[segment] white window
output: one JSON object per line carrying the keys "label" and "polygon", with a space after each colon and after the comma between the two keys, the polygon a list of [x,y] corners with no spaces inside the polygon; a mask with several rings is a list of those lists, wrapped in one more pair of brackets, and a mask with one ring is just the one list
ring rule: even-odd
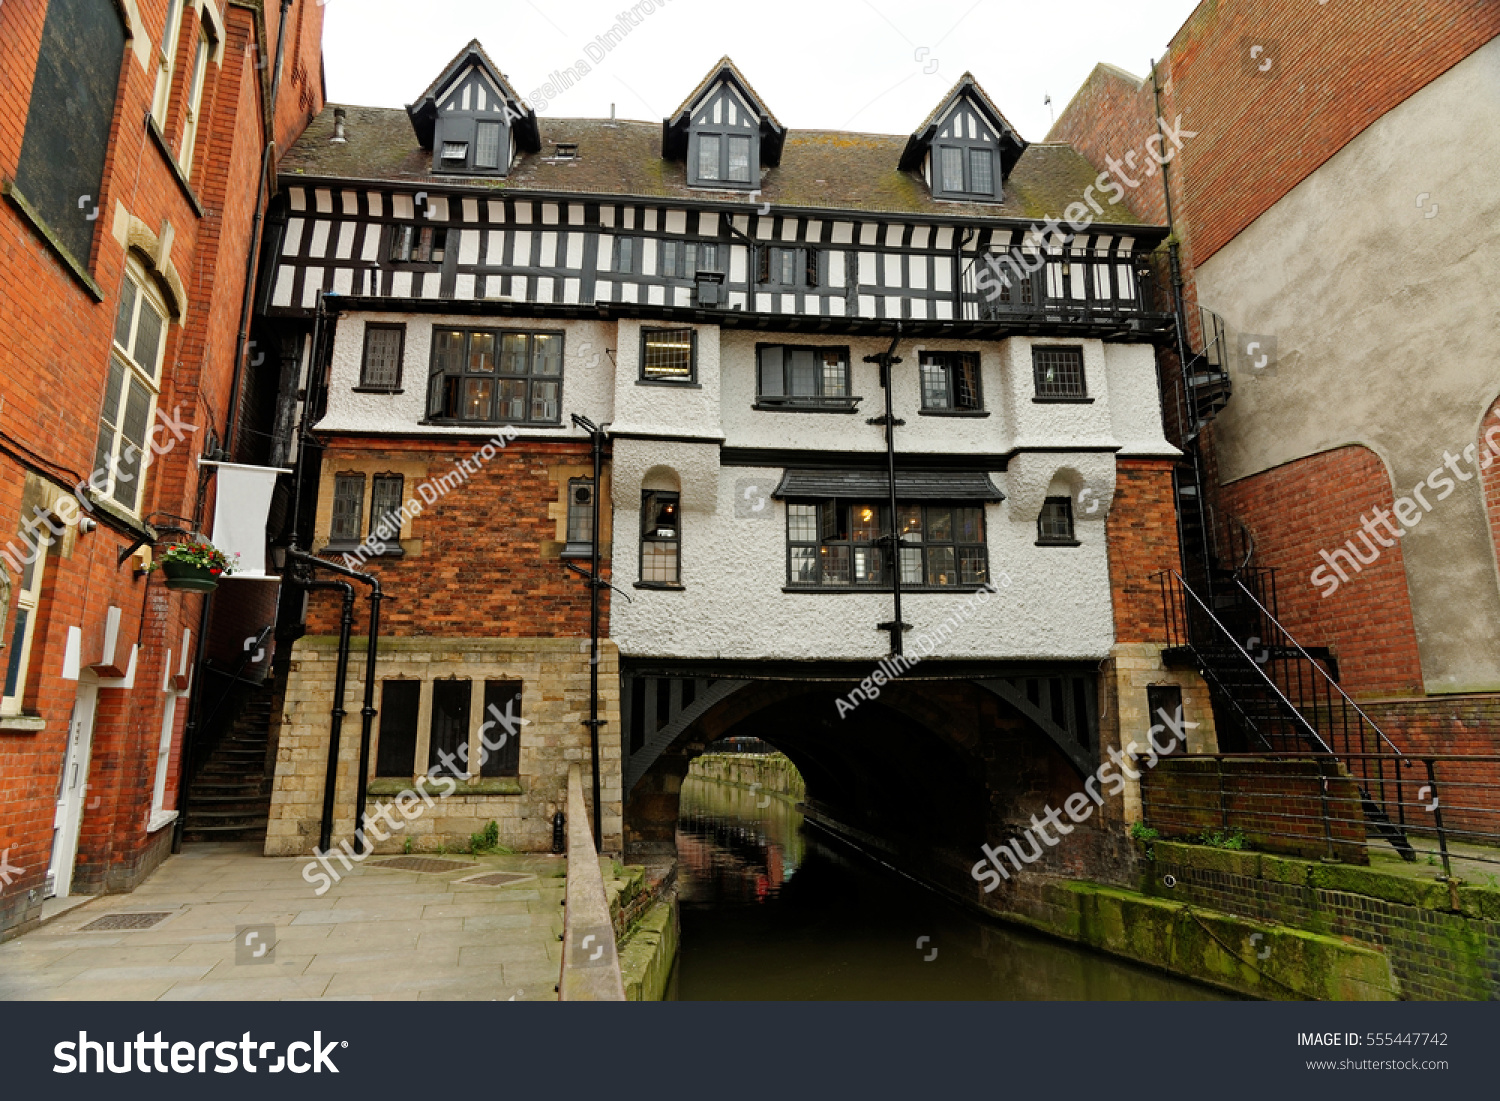
{"label": "white window", "polygon": [[210,43],[208,22],[203,22],[200,28],[191,77],[189,104],[184,122],[182,141],[178,162],[184,174],[191,177],[195,149],[201,118],[203,94],[209,57],[212,48]]}
{"label": "white window", "polygon": [[442,147],[441,159],[446,162],[455,162],[461,164],[467,160],[468,152],[468,143],[461,141],[444,141]]}
{"label": "white window", "polygon": [[167,332],[167,311],[150,289],[144,270],[132,259],[122,285],[105,398],[91,484],[126,510],[137,513],[143,498],[144,464],[150,424],[154,415]]}
{"label": "white window", "polygon": [[183,13],[183,0],[167,0],[167,17],[163,32],[158,62],[159,68],[152,110],[152,116],[159,129],[165,128]]}
{"label": "white window", "polygon": [[[25,692],[29,655],[34,633],[46,559],[47,546],[36,544],[34,558],[24,566],[20,581],[18,604],[10,635],[3,690],[0,700],[0,714],[19,715]],[[27,553],[31,553],[32,542],[27,541]]]}
{"label": "white window", "polygon": [[147,829],[157,829],[173,819],[166,816],[164,806],[169,763],[175,725],[177,704],[179,695],[176,691],[167,694],[156,764],[150,823]]}

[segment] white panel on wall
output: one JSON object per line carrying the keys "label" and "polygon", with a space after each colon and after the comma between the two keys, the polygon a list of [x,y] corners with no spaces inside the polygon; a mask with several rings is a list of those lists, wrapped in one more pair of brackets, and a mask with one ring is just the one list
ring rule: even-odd
{"label": "white panel on wall", "polygon": [[322,258],[326,256],[328,241],[331,229],[331,223],[322,220],[314,221],[310,238],[308,255],[313,258]]}
{"label": "white panel on wall", "polygon": [[505,204],[501,201],[496,201],[492,200],[487,202],[487,206],[488,218],[490,222],[499,223],[505,223],[506,219]]}
{"label": "white panel on wall", "polygon": [[409,194],[394,194],[392,198],[392,216],[398,219],[412,219],[415,215],[414,197]]}
{"label": "white panel on wall", "polygon": [[299,218],[290,218],[287,224],[287,229],[283,244],[283,256],[295,256],[300,252],[304,222]]}
{"label": "white panel on wall", "polygon": [[651,276],[657,274],[657,254],[659,242],[648,238],[642,242],[641,255],[641,271],[643,275]]}
{"label": "white panel on wall", "polygon": [[779,296],[779,312],[790,314],[796,312],[796,296],[793,294],[783,294]]}
{"label": "white panel on wall", "polygon": [[676,287],[674,290],[674,298],[673,305],[680,307],[690,307],[692,304],[692,293],[690,288],[684,287]]}
{"label": "white panel on wall", "polygon": [[885,301],[885,318],[900,318],[902,315],[902,298],[898,296],[886,296]]}
{"label": "white panel on wall", "polygon": [[554,299],[554,292],[555,280],[550,277],[539,277],[536,281],[536,301],[540,303],[551,303]]}
{"label": "white panel on wall", "polygon": [[329,214],[333,213],[333,199],[331,190],[327,189],[316,189],[315,194],[317,212]]}
{"label": "white panel on wall", "polygon": [[320,267],[309,267],[304,270],[304,278],[302,302],[302,309],[316,309],[319,294],[323,286],[324,269]]}
{"label": "white panel on wall", "polygon": [[934,290],[941,292],[951,292],[952,288],[951,281],[952,270],[951,265],[946,258],[940,258],[934,267]]}
{"label": "white panel on wall", "polygon": [[679,234],[686,234],[687,212],[678,210],[668,210],[665,217],[665,228],[668,233]]}
{"label": "white panel on wall", "polygon": [[436,299],[441,297],[441,273],[434,272],[424,274],[422,283],[421,297],[425,299]]}
{"label": "white panel on wall", "polygon": [[747,252],[743,246],[731,246],[730,281],[739,283],[745,281],[747,270]]}
{"label": "white panel on wall", "polygon": [[628,303],[637,303],[639,299],[639,285],[634,283],[623,283],[620,287],[620,301]]}
{"label": "white panel on wall", "polygon": [[614,285],[611,281],[598,281],[595,285],[595,302],[613,302]]}
{"label": "white panel on wall", "polygon": [[306,210],[306,193],[305,189],[298,187],[293,187],[288,189],[288,197],[290,208],[294,211],[302,212]]}
{"label": "white panel on wall", "polygon": [[815,219],[810,219],[807,224],[806,239],[807,241],[816,243],[821,241],[822,228],[823,224],[821,220]]}
{"label": "white panel on wall", "polygon": [[553,231],[542,232],[539,266],[546,268],[556,267],[557,247],[557,233]]}
{"label": "white panel on wall", "polygon": [[878,226],[873,224],[864,224],[861,228],[860,243],[866,245],[874,245],[878,243]]}
{"label": "white panel on wall", "polygon": [[426,218],[432,221],[445,222],[450,219],[449,201],[447,197],[439,196],[429,196],[426,205]]}
{"label": "white panel on wall", "polygon": [[947,250],[952,247],[953,233],[953,228],[944,226],[937,229],[935,243],[935,247],[940,250]]}
{"label": "white panel on wall", "polygon": [[614,237],[606,235],[600,235],[598,244],[597,271],[612,271],[613,259],[613,247]]}
{"label": "white panel on wall", "polygon": [[455,299],[470,300],[476,298],[475,289],[476,276],[470,272],[456,275],[454,295]]}
{"label": "white panel on wall", "polygon": [[559,224],[560,212],[560,206],[556,203],[542,203],[542,223],[546,225],[555,225]]}
{"label": "white panel on wall", "polygon": [[858,269],[860,284],[874,284],[877,280],[877,274],[876,255],[872,253],[860,253]]}
{"label": "white panel on wall", "polygon": [[760,292],[755,295],[756,301],[755,308],[757,312],[768,313],[772,311],[772,295],[768,293]]}
{"label": "white panel on wall", "polygon": [[643,219],[643,230],[647,232],[654,232],[657,228],[657,211],[654,209],[649,209],[644,212]]}
{"label": "white panel on wall", "polygon": [[904,231],[904,227],[899,225],[891,225],[886,227],[885,240],[886,247],[897,248],[902,246]]}
{"label": "white panel on wall", "polygon": [[729,294],[729,305],[731,309],[738,309],[743,310],[747,302],[747,297],[745,293],[736,291]]}
{"label": "white panel on wall", "polygon": [[340,224],[340,231],[336,249],[336,258],[341,259],[352,259],[353,246],[358,223],[347,221]]}
{"label": "white panel on wall", "polygon": [[719,214],[710,212],[700,212],[698,216],[698,234],[704,236],[718,236]]}
{"label": "white panel on wall", "polygon": [[458,263],[467,266],[475,265],[479,263],[481,238],[480,231],[466,229],[461,231]]}
{"label": "white panel on wall", "polygon": [[585,205],[575,203],[568,206],[568,221],[570,225],[583,225],[585,220],[586,214]]}
{"label": "white panel on wall", "polygon": [[384,204],[383,196],[380,192],[371,191],[366,193],[367,201],[369,208],[370,216],[378,218],[383,216]]}
{"label": "white panel on wall", "polygon": [[469,198],[462,199],[462,217],[464,222],[477,222],[479,219],[479,209],[477,199]]}
{"label": "white panel on wall", "polygon": [[411,298],[412,272],[400,271],[392,274],[391,289],[391,296],[397,298]]}
{"label": "white panel on wall", "polygon": [[904,285],[902,273],[902,256],[886,254],[884,258],[884,284],[888,287],[900,287]]}
{"label": "white panel on wall", "polygon": [[528,277],[524,276],[516,276],[512,278],[511,284],[510,297],[516,300],[525,301],[528,297]]}
{"label": "white panel on wall", "polygon": [[600,210],[600,223],[602,227],[613,227],[615,224],[615,208],[610,205],[603,205]]}
{"label": "white panel on wall", "polygon": [[853,242],[853,223],[847,222],[834,222],[832,226],[831,241],[838,244],[847,244]]}
{"label": "white panel on wall", "polygon": [[359,212],[359,200],[357,191],[345,190],[341,194],[342,212],[347,215],[357,215]]}
{"label": "white panel on wall", "polygon": [[489,267],[499,266],[503,264],[506,235],[505,231],[491,230],[488,234],[485,262]]}
{"label": "white panel on wall", "polygon": [[924,249],[928,247],[928,242],[931,230],[929,226],[917,226],[913,228],[912,243],[912,247],[920,249]]}
{"label": "white panel on wall", "polygon": [[376,263],[378,260],[380,240],[380,226],[375,223],[366,223],[361,258],[368,263]]}
{"label": "white panel on wall", "polygon": [[864,295],[860,295],[858,299],[859,307],[859,316],[866,317],[876,317],[878,312],[876,304],[877,300],[874,296]]}
{"label": "white panel on wall", "polygon": [[281,265],[278,271],[276,283],[272,299],[273,306],[284,308],[291,306],[295,277],[295,268],[289,265]]}
{"label": "white panel on wall", "polygon": [[845,303],[843,299],[837,298],[829,298],[828,301],[831,315],[839,317],[845,316]]}
{"label": "white panel on wall", "polygon": [[531,224],[533,219],[533,203],[522,201],[517,201],[514,208],[515,220],[518,224]]}
{"label": "white panel on wall", "polygon": [[927,318],[928,314],[928,302],[924,299],[914,297],[911,301],[911,318],[917,320],[923,320]]}
{"label": "white panel on wall", "polygon": [[635,226],[635,208],[628,206],[621,207],[621,227],[627,229],[633,229]]}
{"label": "white panel on wall", "polygon": [[515,232],[512,256],[512,263],[517,266],[530,266],[532,239],[532,231],[520,230]]}
{"label": "white panel on wall", "polygon": [[940,320],[951,320],[953,316],[953,309],[952,302],[948,300],[940,300],[934,303],[935,309],[935,317]]}
{"label": "white panel on wall", "polygon": [[652,305],[664,305],[666,302],[666,287],[659,285],[648,286],[648,303]]}
{"label": "white panel on wall", "polygon": [[781,240],[786,241],[796,241],[798,225],[796,218],[788,218],[783,221],[781,232]]}
{"label": "white panel on wall", "polygon": [[563,286],[564,290],[563,301],[570,304],[577,304],[580,300],[581,284],[581,280],[577,278],[571,278],[564,280]]}
{"label": "white panel on wall", "polygon": [[920,255],[913,255],[908,257],[909,286],[914,289],[926,289],[928,282],[927,274],[928,266],[928,258]]}
{"label": "white panel on wall", "polygon": [[774,235],[774,219],[770,217],[757,218],[754,236],[756,239],[768,241],[773,239]]}
{"label": "white panel on wall", "polygon": [[586,240],[584,233],[570,233],[567,242],[565,267],[569,269],[575,270],[583,268],[584,249]]}
{"label": "white panel on wall", "polygon": [[828,285],[836,288],[845,286],[845,253],[841,251],[833,251],[828,254]]}
{"label": "white panel on wall", "polygon": [[339,268],[334,271],[332,291],[336,294],[346,296],[352,294],[353,288],[353,269],[345,268]]}

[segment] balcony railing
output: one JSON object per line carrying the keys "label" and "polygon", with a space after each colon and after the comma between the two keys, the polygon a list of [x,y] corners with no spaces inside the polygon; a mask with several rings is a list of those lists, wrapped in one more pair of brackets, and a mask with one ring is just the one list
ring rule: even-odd
{"label": "balcony railing", "polygon": [[1024,253],[990,254],[969,259],[962,273],[963,319],[977,321],[1119,322],[1134,319],[1166,319],[1172,314],[1169,282],[1142,257]]}

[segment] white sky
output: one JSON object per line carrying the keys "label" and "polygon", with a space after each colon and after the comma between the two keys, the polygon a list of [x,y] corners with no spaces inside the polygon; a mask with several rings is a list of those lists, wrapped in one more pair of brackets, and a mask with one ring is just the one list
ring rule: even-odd
{"label": "white sky", "polygon": [[607,117],[613,102],[620,117],[658,122],[681,102],[719,57],[729,53],[782,124],[795,129],[837,129],[896,134],[911,133],[965,70],[971,71],[1026,140],[1043,140],[1052,120],[1044,96],[1059,113],[1099,60],[1142,76],[1198,2],[1193,0],[797,0],[666,0],[597,64],[586,49],[633,0],[327,0],[325,46],[330,100],[353,105],[398,107],[413,101],[469,39],[477,37],[522,95],[529,96],[552,72],[585,60],[592,71],[543,110],[542,117]]}

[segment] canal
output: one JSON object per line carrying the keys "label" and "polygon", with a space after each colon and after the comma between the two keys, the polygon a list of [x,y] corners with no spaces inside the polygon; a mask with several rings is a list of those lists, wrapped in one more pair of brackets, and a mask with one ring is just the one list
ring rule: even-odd
{"label": "canal", "polygon": [[1218,1000],[1226,996],[1205,987],[983,919],[805,826],[792,799],[689,775],[684,783],[677,837],[682,937],[671,997],[683,1000]]}

